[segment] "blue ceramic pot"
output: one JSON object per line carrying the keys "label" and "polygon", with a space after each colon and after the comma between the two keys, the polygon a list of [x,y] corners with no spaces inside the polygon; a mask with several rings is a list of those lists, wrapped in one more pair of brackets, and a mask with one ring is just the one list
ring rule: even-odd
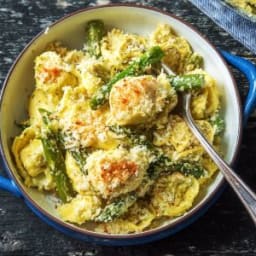
{"label": "blue ceramic pot", "polygon": [[[248,118],[256,103],[256,67],[246,60],[223,51],[218,52],[209,42],[187,23],[167,13],[156,9],[130,5],[110,5],[95,8],[85,9],[69,15],[58,21],[43,31],[30,42],[17,58],[10,70],[2,88],[0,103],[0,118],[1,122],[0,139],[0,148],[4,164],[3,167],[10,178],[0,177],[0,188],[10,191],[14,195],[21,198],[37,216],[56,229],[70,236],[81,240],[94,242],[107,245],[132,245],[145,243],[159,239],[175,233],[189,225],[205,212],[208,208],[218,197],[223,189],[224,179],[220,172],[210,185],[206,194],[196,205],[183,216],[170,221],[159,227],[136,234],[122,235],[110,235],[97,233],[63,221],[59,217],[55,209],[53,201],[42,193],[34,189],[25,187],[19,175],[10,150],[12,139],[19,132],[14,121],[24,120],[26,116],[27,100],[33,89],[34,84],[33,69],[34,58],[42,52],[46,44],[57,39],[65,42],[72,48],[82,48],[84,37],[84,25],[88,21],[100,17],[107,25],[120,27],[127,31],[133,32],[144,35],[153,30],[158,23],[167,23],[173,26],[177,32],[188,40],[195,51],[199,53],[204,57],[206,70],[215,78],[223,93],[223,108],[226,125],[226,131],[224,137],[226,152],[226,162],[233,163],[236,158],[241,140],[242,132],[242,125],[245,125]],[[242,116],[242,109],[236,84],[223,57],[231,64],[243,72],[249,80],[250,88]]]}

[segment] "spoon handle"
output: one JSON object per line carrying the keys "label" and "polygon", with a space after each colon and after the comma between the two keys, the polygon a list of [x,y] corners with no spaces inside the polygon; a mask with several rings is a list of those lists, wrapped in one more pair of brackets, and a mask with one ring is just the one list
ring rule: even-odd
{"label": "spoon handle", "polygon": [[191,115],[190,108],[190,101],[191,95],[187,93],[183,95],[183,115],[186,122],[193,133],[200,142],[202,146],[222,172],[225,177],[227,181],[232,187],[244,205],[253,220],[256,226],[256,195],[241,179],[217,153],[197,127]]}

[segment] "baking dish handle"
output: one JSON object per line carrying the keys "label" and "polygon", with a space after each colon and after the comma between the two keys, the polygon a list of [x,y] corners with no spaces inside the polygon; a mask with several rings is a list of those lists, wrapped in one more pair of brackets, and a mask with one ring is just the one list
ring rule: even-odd
{"label": "baking dish handle", "polygon": [[14,182],[10,179],[8,179],[2,176],[0,176],[0,189],[2,189],[10,192],[17,197],[22,197],[22,194],[21,193]]}
{"label": "baking dish handle", "polygon": [[249,82],[249,90],[245,103],[243,117],[243,125],[246,126],[248,118],[256,106],[256,66],[249,61],[243,58],[234,55],[225,51],[221,50],[220,51],[221,53],[227,62],[242,72],[247,78]]}

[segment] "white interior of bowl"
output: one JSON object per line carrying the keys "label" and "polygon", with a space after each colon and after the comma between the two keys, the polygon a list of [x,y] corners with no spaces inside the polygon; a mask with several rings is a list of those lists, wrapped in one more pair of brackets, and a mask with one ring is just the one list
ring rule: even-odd
{"label": "white interior of bowl", "polygon": [[[189,41],[193,49],[204,57],[205,65],[205,70],[213,76],[217,81],[218,85],[223,93],[223,112],[225,117],[226,129],[224,137],[225,159],[229,162],[233,159],[239,139],[239,130],[240,108],[233,82],[229,72],[222,60],[215,51],[202,37],[189,27],[178,20],[164,14],[152,10],[140,8],[124,6],[114,6],[83,11],[63,20],[49,29],[46,28],[45,33],[41,34],[23,53],[14,67],[9,77],[7,86],[3,94],[0,116],[1,124],[1,134],[2,142],[6,158],[9,166],[16,178],[19,179],[17,169],[11,155],[10,148],[13,137],[19,133],[14,121],[20,121],[26,118],[28,98],[34,88],[33,69],[34,58],[41,53],[45,47],[47,43],[57,40],[61,40],[71,48],[76,48],[81,49],[84,41],[84,27],[88,20],[95,19],[102,19],[107,26],[121,28],[128,32],[136,33],[148,36],[155,28],[158,23],[167,23],[174,27],[177,32]],[[25,188],[20,181],[19,183],[34,202],[44,210],[59,219],[54,206],[54,202],[41,193],[33,189]],[[223,175],[219,174],[209,187],[206,195],[193,209],[199,207],[214,190],[223,179]]]}

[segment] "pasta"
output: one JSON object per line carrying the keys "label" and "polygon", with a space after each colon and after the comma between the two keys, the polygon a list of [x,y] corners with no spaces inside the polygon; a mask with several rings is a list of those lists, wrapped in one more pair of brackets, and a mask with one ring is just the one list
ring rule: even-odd
{"label": "pasta", "polygon": [[[59,199],[57,210],[61,219],[100,232],[115,234],[124,234],[140,232],[149,229],[163,219],[173,219],[184,214],[192,208],[196,199],[211,180],[217,169],[187,126],[178,108],[179,94],[182,90],[190,90],[192,94],[191,110],[196,123],[211,144],[218,148],[218,142],[224,127],[224,123],[219,114],[221,105],[218,87],[213,77],[204,70],[202,57],[193,51],[188,41],[177,34],[173,28],[165,24],[159,24],[149,37],[137,35],[114,28],[108,31],[102,30],[96,37],[94,33],[89,33],[83,50],[70,49],[59,42],[53,42],[35,60],[35,88],[29,100],[28,109],[29,118],[23,123],[27,125],[13,141],[12,150],[17,166],[26,186],[51,193]],[[170,67],[177,75],[169,76],[162,71],[161,61]],[[87,31],[98,25],[103,29],[102,22],[96,21],[88,23]],[[95,54],[93,46],[98,48]]]}

